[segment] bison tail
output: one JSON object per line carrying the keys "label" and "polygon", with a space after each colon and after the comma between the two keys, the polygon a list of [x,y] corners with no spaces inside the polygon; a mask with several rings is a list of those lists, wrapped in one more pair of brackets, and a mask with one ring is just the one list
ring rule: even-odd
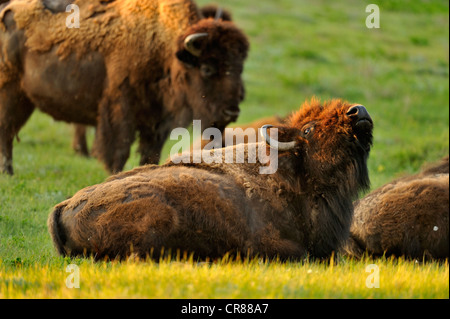
{"label": "bison tail", "polygon": [[54,244],[57,250],[60,255],[65,255],[66,253],[64,246],[64,244],[66,241],[66,235],[60,221],[61,216],[61,212],[65,205],[57,205],[49,216],[47,223],[48,229]]}

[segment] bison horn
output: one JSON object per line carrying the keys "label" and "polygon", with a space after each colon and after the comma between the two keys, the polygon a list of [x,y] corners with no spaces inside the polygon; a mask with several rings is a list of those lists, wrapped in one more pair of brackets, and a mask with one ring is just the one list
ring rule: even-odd
{"label": "bison horn", "polygon": [[292,149],[295,147],[296,143],[295,141],[289,142],[279,142],[273,139],[268,135],[267,130],[273,127],[272,125],[264,125],[261,129],[261,134],[264,139],[269,146],[279,151],[287,151]]}
{"label": "bison horn", "polygon": [[196,33],[190,35],[185,38],[184,45],[185,49],[193,55],[197,57],[199,57],[201,54],[201,49],[197,48],[195,44],[198,39],[203,38],[208,36],[208,33]]}
{"label": "bison horn", "polygon": [[218,7],[215,15],[215,20],[218,20],[222,18],[223,14],[223,9],[220,7]]}

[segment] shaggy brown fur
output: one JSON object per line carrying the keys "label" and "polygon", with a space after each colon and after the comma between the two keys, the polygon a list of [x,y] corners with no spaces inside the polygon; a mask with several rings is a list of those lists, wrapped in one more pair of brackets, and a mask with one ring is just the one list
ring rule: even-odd
{"label": "shaggy brown fur", "polygon": [[[140,139],[141,164],[158,163],[162,146],[171,130],[176,127],[186,127],[198,118],[205,127],[214,126],[222,130],[229,123],[236,120],[244,93],[241,75],[249,45],[246,37],[232,22],[203,19],[192,0],[144,0],[126,1],[76,0],[80,10],[80,28],[66,28],[67,13],[55,13],[44,8],[41,0],[16,0],[9,3],[0,13],[0,171],[12,174],[12,141],[36,107],[56,119],[80,124],[96,126],[96,136],[94,144],[94,155],[104,162],[109,171],[116,172],[122,169],[129,155],[129,150],[137,131]],[[196,32],[209,34],[194,43],[198,56],[184,46],[185,39]]]}
{"label": "shaggy brown fur", "polygon": [[419,259],[426,258],[432,258],[441,259],[449,257],[449,158],[447,157],[439,163],[426,169],[415,175],[398,179],[378,189],[355,203],[355,213],[349,240],[344,249],[344,253],[354,256],[359,257],[366,251],[370,254],[378,256],[385,254]]}
{"label": "shaggy brown fur", "polygon": [[[82,125],[75,125],[74,136],[72,142],[72,147],[75,151],[77,153],[83,156],[89,156],[89,152],[86,139],[86,127]],[[214,5],[207,5],[200,8],[200,13],[203,18],[209,18],[220,19],[224,21],[232,21],[232,16],[230,12],[226,9],[220,8]],[[45,6],[53,12],[61,12],[65,11],[65,6],[70,3],[75,2],[72,0],[42,0]],[[210,142],[205,140],[202,144],[202,148]],[[272,122],[268,122],[263,124],[272,124]]]}
{"label": "shaggy brown fur", "polygon": [[[287,125],[279,127],[279,141],[295,141],[295,146],[290,150],[278,153],[279,165],[277,172],[271,175],[259,175],[261,163],[223,164],[168,164],[161,166],[145,166],[110,177],[106,182],[80,190],[71,198],[57,205],[48,220],[49,231],[59,254],[74,256],[92,254],[97,258],[123,258],[133,253],[142,258],[149,256],[158,259],[162,249],[192,253],[199,258],[218,258],[227,253],[298,259],[309,255],[315,257],[328,257],[347,238],[353,210],[352,202],[360,190],[368,188],[369,182],[366,162],[372,141],[372,121],[364,108],[336,100],[321,105],[317,100],[313,100],[290,118]],[[258,146],[271,149],[264,144],[242,144],[232,147],[235,158],[241,149],[247,161]],[[228,149],[215,150],[222,155]]]}

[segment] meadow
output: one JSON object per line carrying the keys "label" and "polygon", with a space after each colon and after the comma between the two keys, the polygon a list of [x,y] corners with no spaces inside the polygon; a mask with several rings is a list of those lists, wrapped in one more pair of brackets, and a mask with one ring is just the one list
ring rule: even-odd
{"label": "meadow", "polygon": [[[340,98],[365,105],[374,120],[374,145],[368,162],[373,190],[399,176],[417,172],[423,164],[437,161],[449,153],[449,3],[445,0],[424,1],[384,0],[377,3],[380,9],[380,28],[369,29],[366,25],[366,6],[374,1],[348,0],[344,1],[268,0],[221,0],[220,4],[231,10],[235,21],[249,36],[251,48],[244,72],[246,96],[237,125],[270,115],[287,115],[313,96],[323,99]],[[336,256],[333,261],[263,262],[259,260],[219,261],[212,263],[197,263],[192,260],[166,260],[156,263],[151,261],[95,262],[89,259],[71,259],[58,256],[53,247],[46,225],[47,217],[54,205],[71,196],[81,188],[102,182],[108,175],[96,159],[76,156],[71,148],[72,127],[36,111],[20,133],[14,145],[14,176],[0,175],[0,298],[280,298],[449,298],[449,262],[440,263],[388,258],[355,260]],[[68,289],[65,282],[70,273],[65,270],[69,264],[78,265],[80,272],[80,288]],[[368,288],[366,267],[373,264],[379,268],[380,288]],[[139,159],[135,144],[125,170],[138,166]],[[164,159],[174,141],[165,145]],[[198,0],[199,6],[211,2],[207,0]],[[90,145],[94,134],[92,128],[89,133]]]}

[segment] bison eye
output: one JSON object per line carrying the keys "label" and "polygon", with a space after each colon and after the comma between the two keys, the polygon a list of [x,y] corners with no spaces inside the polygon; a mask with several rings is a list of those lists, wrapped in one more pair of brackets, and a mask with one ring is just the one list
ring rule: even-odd
{"label": "bison eye", "polygon": [[210,77],[216,73],[217,72],[216,68],[212,65],[208,64],[202,64],[200,67],[200,71],[202,76],[206,78]]}
{"label": "bison eye", "polygon": [[311,135],[314,129],[314,125],[308,124],[304,126],[301,130],[301,136],[303,137],[307,137]]}

